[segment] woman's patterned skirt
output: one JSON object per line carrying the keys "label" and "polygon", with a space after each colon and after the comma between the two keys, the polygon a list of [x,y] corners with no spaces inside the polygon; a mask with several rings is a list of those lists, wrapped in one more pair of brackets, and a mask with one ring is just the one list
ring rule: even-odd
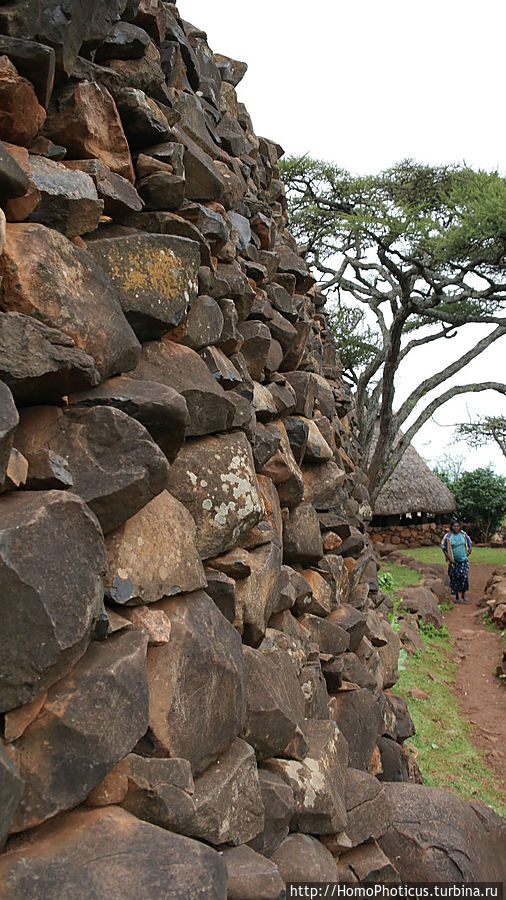
{"label": "woman's patterned skirt", "polygon": [[451,594],[464,593],[469,590],[469,564],[468,559],[464,561],[456,561],[449,564],[448,572],[450,583]]}

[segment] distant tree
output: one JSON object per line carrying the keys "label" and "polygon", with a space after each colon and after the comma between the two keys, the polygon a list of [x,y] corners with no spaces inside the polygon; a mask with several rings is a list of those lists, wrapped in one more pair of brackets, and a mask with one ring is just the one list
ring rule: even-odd
{"label": "distant tree", "polygon": [[447,453],[438,460],[433,467],[434,473],[446,484],[449,489],[453,491],[453,486],[458,479],[464,472],[464,467],[465,457]]}
{"label": "distant tree", "polygon": [[495,443],[506,458],[506,418],[500,416],[496,417],[488,416],[477,418],[474,422],[468,423],[463,423],[458,426],[456,434],[457,439],[464,439],[470,447],[476,448],[488,444]]}
{"label": "distant tree", "polygon": [[462,473],[453,484],[451,488],[456,498],[459,517],[465,522],[477,526],[484,540],[488,541],[500,526],[506,514],[506,478],[495,473],[492,468],[488,467]]}
{"label": "distant tree", "polygon": [[[303,156],[289,158],[282,164],[292,228],[309,264],[320,274],[323,291],[338,301],[331,321],[343,359],[346,374],[355,382],[357,411],[364,455],[370,455],[369,474],[373,501],[396,467],[412,438],[440,406],[456,395],[492,389],[506,394],[506,384],[492,381],[465,383],[445,389],[429,402],[426,395],[440,387],[506,333],[506,180],[497,173],[476,172],[464,166],[426,166],[407,160],[376,176],[355,177],[334,165]],[[399,368],[414,349],[438,341],[442,344],[426,354],[426,369],[420,373],[420,383],[394,412],[395,383]],[[492,329],[465,354],[438,370],[437,364],[446,354],[445,343],[469,323],[488,324]],[[400,439],[398,434],[420,402],[424,406]]]}

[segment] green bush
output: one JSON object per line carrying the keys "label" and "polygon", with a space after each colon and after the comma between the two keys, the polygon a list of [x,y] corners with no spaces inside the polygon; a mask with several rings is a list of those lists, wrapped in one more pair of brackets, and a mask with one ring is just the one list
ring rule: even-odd
{"label": "green bush", "polygon": [[488,467],[462,473],[451,486],[456,498],[459,517],[465,522],[477,526],[484,540],[488,541],[495,531],[499,528],[506,513],[506,478],[495,473],[492,468]]}

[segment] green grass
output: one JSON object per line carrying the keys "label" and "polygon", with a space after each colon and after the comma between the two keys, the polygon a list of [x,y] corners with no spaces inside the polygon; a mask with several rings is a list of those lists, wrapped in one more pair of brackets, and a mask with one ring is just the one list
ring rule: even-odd
{"label": "green grass", "polygon": [[384,574],[392,576],[392,587],[384,586],[381,590],[387,590],[387,592],[400,590],[408,586],[419,582],[422,576],[417,572],[401,565],[382,565],[380,572],[380,583]]}
{"label": "green grass", "polygon": [[[501,787],[487,766],[484,755],[470,743],[470,738],[473,728],[461,714],[453,689],[457,667],[451,656],[453,648],[451,639],[445,626],[438,632],[430,625],[420,630],[425,647],[423,651],[408,655],[400,669],[400,679],[392,690],[406,699],[416,730],[416,735],[407,742],[417,750],[417,761],[426,784],[451,790],[464,799],[478,799],[493,807],[500,815],[506,815],[506,805]],[[419,581],[420,575],[401,566],[388,565],[382,568],[380,574],[390,573],[392,581],[389,593]],[[415,687],[427,693],[430,700],[417,700],[408,692]]]}
{"label": "green grass", "polygon": [[[474,547],[470,559],[470,563],[497,565],[506,565],[506,549],[500,548]],[[411,556],[422,562],[430,564],[438,563],[445,564],[444,556],[439,546],[431,546],[429,547],[423,547],[401,551],[407,556]]]}

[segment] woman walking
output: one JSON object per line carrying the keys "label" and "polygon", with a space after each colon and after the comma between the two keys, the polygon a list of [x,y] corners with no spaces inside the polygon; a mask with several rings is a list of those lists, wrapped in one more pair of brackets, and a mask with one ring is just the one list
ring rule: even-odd
{"label": "woman walking", "polygon": [[462,594],[462,602],[468,602],[469,578],[469,565],[468,558],[471,552],[472,544],[471,540],[457,519],[451,522],[450,531],[446,533],[441,542],[441,547],[448,563],[448,572],[451,592],[455,597],[455,602],[460,603],[459,594]]}

